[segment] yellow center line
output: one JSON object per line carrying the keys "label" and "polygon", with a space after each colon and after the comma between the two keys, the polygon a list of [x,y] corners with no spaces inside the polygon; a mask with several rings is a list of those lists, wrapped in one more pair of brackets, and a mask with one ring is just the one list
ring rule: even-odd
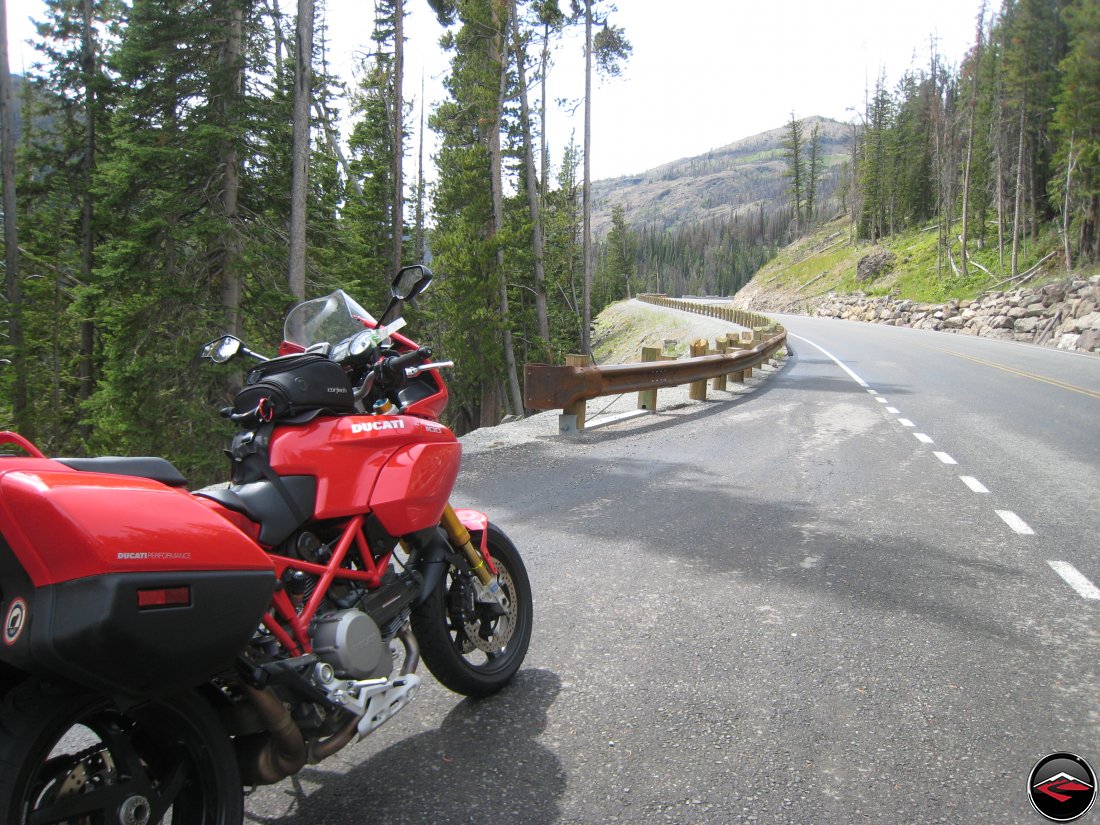
{"label": "yellow center line", "polygon": [[931,349],[980,364],[998,369],[1012,374],[1046,383],[1063,389],[1075,392],[1100,400],[1100,392],[1080,387],[994,362],[937,347],[928,347]]}

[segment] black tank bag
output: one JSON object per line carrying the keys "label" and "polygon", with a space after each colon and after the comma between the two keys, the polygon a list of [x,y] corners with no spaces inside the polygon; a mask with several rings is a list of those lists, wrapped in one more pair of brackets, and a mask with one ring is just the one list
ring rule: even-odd
{"label": "black tank bag", "polygon": [[239,415],[259,410],[258,418],[263,421],[294,423],[308,421],[321,412],[341,414],[355,412],[353,392],[349,378],[340,365],[319,354],[310,353],[279,357],[248,371],[245,381],[245,386],[235,397],[233,411]]}

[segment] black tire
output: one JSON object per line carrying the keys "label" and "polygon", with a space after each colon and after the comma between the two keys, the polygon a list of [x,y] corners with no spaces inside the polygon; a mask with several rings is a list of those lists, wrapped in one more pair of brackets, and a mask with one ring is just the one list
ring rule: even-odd
{"label": "black tire", "polygon": [[[412,614],[412,628],[421,649],[422,658],[438,681],[451,690],[465,695],[478,697],[490,695],[505,685],[517,672],[527,652],[532,629],[532,596],[527,572],[518,551],[502,531],[489,524],[488,548],[500,575],[500,585],[509,601],[509,612],[503,616],[496,616],[486,607],[475,604],[468,576],[463,576],[453,564],[430,595]],[[474,532],[471,538],[476,547],[481,540],[481,532]]]}
{"label": "black tire", "polygon": [[158,825],[170,812],[172,825],[240,825],[243,821],[243,795],[235,752],[213,707],[196,692],[145,702],[120,712],[107,697],[78,693],[76,688],[29,680],[10,692],[0,706],[0,821],[13,825],[45,823]]}

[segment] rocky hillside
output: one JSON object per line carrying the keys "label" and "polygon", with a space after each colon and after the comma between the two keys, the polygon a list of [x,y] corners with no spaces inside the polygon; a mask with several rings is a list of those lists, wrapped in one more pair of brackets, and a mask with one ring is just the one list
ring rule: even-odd
{"label": "rocky hillside", "polygon": [[[628,224],[637,227],[648,225],[664,228],[688,225],[764,207],[765,213],[786,205],[789,199],[781,144],[787,129],[780,127],[738,141],[696,157],[680,159],[640,174],[593,182],[593,229],[598,237],[610,227],[611,208],[617,204],[623,206]],[[802,121],[806,141],[814,124],[818,124],[825,172],[821,203],[835,188],[834,171],[848,154],[851,126],[826,118],[812,117]]]}
{"label": "rocky hillside", "polygon": [[[893,237],[882,246],[850,242],[846,224],[842,219],[791,245],[765,267],[732,299],[736,307],[763,312],[785,312],[910,327],[1053,346],[1070,350],[1100,353],[1100,275],[1093,269],[1068,278],[1042,246],[1028,248],[1019,279],[1004,281],[975,268],[967,279],[937,271],[934,233],[916,231]],[[987,249],[982,266],[995,268],[995,254]]]}

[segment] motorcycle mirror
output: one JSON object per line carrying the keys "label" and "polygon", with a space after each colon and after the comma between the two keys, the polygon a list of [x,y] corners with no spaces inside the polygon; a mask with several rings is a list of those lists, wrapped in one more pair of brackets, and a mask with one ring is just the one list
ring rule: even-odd
{"label": "motorcycle mirror", "polygon": [[394,278],[391,284],[391,291],[392,299],[380,319],[380,323],[384,324],[402,301],[411,300],[426,290],[433,277],[431,271],[425,266],[421,264],[402,267]]}
{"label": "motorcycle mirror", "polygon": [[208,358],[215,363],[226,363],[241,351],[242,345],[241,339],[228,335],[213,341],[205,345],[201,353],[201,357]]}
{"label": "motorcycle mirror", "polygon": [[427,267],[421,264],[417,264],[403,267],[399,270],[391,285],[391,294],[395,300],[408,300],[424,292],[431,282],[433,275]]}

